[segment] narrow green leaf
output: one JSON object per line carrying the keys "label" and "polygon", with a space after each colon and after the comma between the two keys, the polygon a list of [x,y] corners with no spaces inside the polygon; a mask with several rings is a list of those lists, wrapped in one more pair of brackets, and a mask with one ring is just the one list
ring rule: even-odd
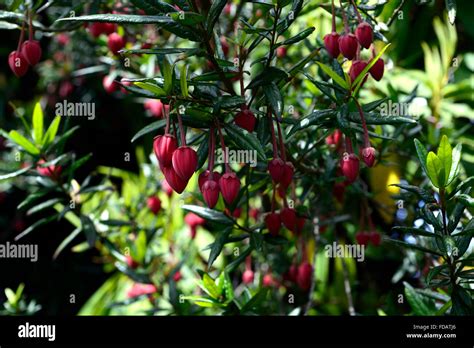
{"label": "narrow green leaf", "polygon": [[206,273],[204,273],[202,281],[203,290],[205,290],[208,294],[210,296],[214,299],[218,299],[220,297],[220,293],[218,288],[213,279]]}
{"label": "narrow green leaf", "polygon": [[170,63],[166,56],[163,60],[163,71],[164,85],[163,90],[164,88],[165,95],[170,95],[172,91],[173,87],[173,67]]}
{"label": "narrow green leaf", "polygon": [[224,230],[219,232],[213,244],[212,243],[211,251],[209,255],[208,264],[208,268],[210,268],[221,252],[224,246],[231,231],[231,228],[227,228]]}
{"label": "narrow green leaf", "polygon": [[218,19],[227,2],[226,0],[217,0],[213,1],[208,13],[208,15],[206,23],[206,27],[208,34],[212,33],[214,26]]}
{"label": "narrow green leaf", "polygon": [[161,120],[156,121],[146,126],[139,131],[135,134],[131,141],[132,143],[144,135],[155,131],[159,129],[164,127],[166,125],[166,121],[165,119],[161,119]]}
{"label": "narrow green leaf", "polygon": [[23,136],[15,130],[13,130],[9,132],[9,138],[13,141],[19,146],[29,153],[33,155],[38,155],[40,152],[38,148],[36,148],[34,144]]}
{"label": "narrow green leaf", "polygon": [[41,144],[43,146],[47,146],[52,143],[57,133],[59,126],[61,118],[60,116],[56,116],[51,123],[48,128],[42,139]]}
{"label": "narrow green leaf", "polygon": [[353,89],[353,94],[356,95],[362,84],[363,80],[368,72],[383,54],[386,50],[391,44],[389,43],[383,47],[379,52],[367,65],[357,77],[354,81],[351,86]]}
{"label": "narrow green leaf", "polygon": [[158,85],[147,82],[134,82],[134,86],[135,85],[145,90],[152,92],[155,96],[159,97],[163,97],[167,95],[166,91]]}
{"label": "narrow green leaf", "polygon": [[38,101],[35,105],[33,113],[32,121],[33,131],[33,139],[37,145],[42,145],[43,135],[43,129],[44,117],[41,105]]}
{"label": "narrow green leaf", "polygon": [[404,248],[413,249],[427,253],[433,254],[439,256],[443,256],[440,252],[429,249],[413,244],[407,243],[403,241],[402,241],[388,238],[383,240],[386,240],[388,242],[404,247]]}
{"label": "narrow green leaf", "polygon": [[438,188],[443,187],[444,183],[444,179],[441,183],[439,178],[443,179],[442,175],[444,175],[444,169],[440,160],[436,154],[431,151],[428,153],[426,165],[428,171],[428,175],[433,185]]}
{"label": "narrow green leaf", "polygon": [[406,282],[403,282],[405,289],[405,294],[409,303],[412,308],[415,315],[426,315],[424,316],[434,315],[436,311],[433,301],[427,299],[418,294],[412,286]]}
{"label": "narrow green leaf", "polygon": [[273,81],[272,83],[265,87],[264,90],[265,96],[268,102],[277,116],[280,117],[282,116],[283,108],[283,99],[280,91],[276,84]]}
{"label": "narrow green leaf", "polygon": [[25,173],[33,167],[29,166],[27,167],[26,167],[11,173],[0,175],[0,181],[7,180],[18,176]]}
{"label": "narrow green leaf", "polygon": [[54,199],[50,199],[37,205],[36,205],[27,211],[26,215],[31,215],[37,212],[39,212],[50,207],[52,207],[57,203],[61,202],[61,199],[59,198],[52,198]]}
{"label": "narrow green leaf", "polygon": [[342,87],[347,90],[349,87],[346,81],[343,79],[335,72],[329,67],[326,65],[320,62],[317,62],[317,63],[325,73],[331,77],[335,83],[336,83]]}
{"label": "narrow green leaf", "polygon": [[446,135],[442,135],[441,141],[437,151],[437,155],[440,160],[445,172],[445,178],[448,178],[450,174],[452,163],[452,149],[449,143],[448,139]]}
{"label": "narrow green leaf", "polygon": [[429,176],[427,167],[426,165],[428,154],[427,150],[425,148],[419,140],[415,138],[414,141],[415,146],[418,157],[423,170],[427,176],[428,174]]}
{"label": "narrow green leaf", "polygon": [[183,205],[181,209],[192,212],[205,219],[209,221],[227,225],[232,225],[233,221],[226,215],[219,211],[215,210],[194,205]]}
{"label": "narrow green leaf", "polygon": [[79,235],[82,230],[80,226],[79,228],[74,229],[74,231],[65,238],[60,244],[56,250],[53,255],[53,259],[56,259],[59,255],[65,248],[68,245]]}
{"label": "narrow green leaf", "polygon": [[226,124],[225,129],[230,139],[241,149],[252,150],[256,151],[258,159],[262,161],[266,161],[265,153],[261,144],[256,135],[238,127],[232,124]]}
{"label": "narrow green leaf", "polygon": [[298,42],[305,39],[307,37],[312,34],[315,29],[314,27],[311,27],[307,29],[290,38],[281,43],[278,44],[278,46],[285,45],[290,45]]}
{"label": "narrow green leaf", "polygon": [[458,175],[459,173],[459,166],[461,157],[462,145],[463,144],[457,144],[452,151],[452,164],[451,169],[449,173],[448,178],[446,185],[450,185]]}
{"label": "narrow green leaf", "polygon": [[180,86],[182,95],[186,98],[189,96],[187,81],[187,66],[185,65],[183,65],[181,69],[180,76]]}

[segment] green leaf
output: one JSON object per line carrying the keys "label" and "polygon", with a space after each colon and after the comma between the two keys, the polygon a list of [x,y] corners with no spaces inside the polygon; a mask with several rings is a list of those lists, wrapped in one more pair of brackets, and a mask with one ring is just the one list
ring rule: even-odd
{"label": "green leaf", "polygon": [[37,145],[42,145],[43,135],[43,129],[44,117],[41,105],[38,101],[35,105],[33,113],[32,121],[33,131],[33,139]]}
{"label": "green leaf", "polygon": [[356,95],[362,84],[363,80],[368,72],[383,54],[387,48],[392,44],[389,43],[383,47],[379,52],[367,65],[357,77],[353,82],[351,86],[353,89],[353,94]]}
{"label": "green leaf", "polygon": [[232,229],[231,228],[227,228],[224,230],[219,232],[217,237],[212,245],[211,251],[209,255],[208,264],[208,268],[210,268],[221,252],[223,248]]}
{"label": "green leaf", "polygon": [[46,224],[55,220],[57,216],[57,214],[54,215],[49,217],[43,218],[37,221],[26,229],[16,236],[14,240],[17,241],[19,240],[31,232],[38,227]]}
{"label": "green leaf", "polygon": [[214,1],[213,1],[208,13],[206,24],[206,27],[208,35],[212,33],[214,26],[218,19],[227,2],[226,0],[216,0]]}
{"label": "green leaf", "polygon": [[282,117],[283,107],[283,99],[280,91],[276,84],[273,81],[272,83],[264,88],[265,97],[275,113],[278,117]]}
{"label": "green leaf", "polygon": [[250,254],[253,249],[253,247],[252,246],[248,246],[247,249],[240,253],[240,254],[236,259],[231,262],[225,267],[225,271],[229,273],[234,271],[245,259]]}
{"label": "green leaf", "polygon": [[226,225],[231,225],[233,224],[233,220],[232,220],[226,215],[219,211],[215,210],[194,205],[183,205],[181,209],[192,212],[205,219],[206,220]]}
{"label": "green leaf", "polygon": [[185,65],[183,65],[180,72],[180,86],[182,95],[186,98],[189,96],[187,81],[187,66]]}
{"label": "green leaf", "polygon": [[311,27],[307,29],[290,38],[281,43],[278,44],[278,46],[285,45],[290,45],[298,42],[305,39],[307,37],[312,34],[315,29],[314,27]]}
{"label": "green leaf", "polygon": [[61,119],[61,117],[60,116],[56,116],[51,123],[43,137],[42,141],[41,142],[42,146],[47,146],[52,143],[57,133]]}
{"label": "green leaf", "polygon": [[390,243],[391,243],[404,247],[404,248],[413,249],[427,253],[433,254],[439,256],[443,256],[440,252],[436,251],[413,244],[407,243],[403,241],[387,238],[388,239],[383,239],[385,240]]}
{"label": "green leaf", "polygon": [[61,23],[66,22],[102,22],[124,24],[156,24],[160,25],[165,24],[171,24],[175,22],[171,17],[164,15],[153,16],[145,15],[137,15],[115,14],[94,14],[92,15],[81,16],[75,17],[68,17],[59,19],[55,22]]}
{"label": "green leaf", "polygon": [[134,82],[134,86],[135,85],[145,90],[152,92],[155,96],[159,97],[163,97],[167,95],[167,94],[166,90],[155,84],[154,84],[147,82]]}
{"label": "green leaf", "polygon": [[40,153],[39,149],[35,147],[35,145],[15,130],[11,130],[8,135],[10,139],[22,148],[29,153],[33,155],[37,155]]}
{"label": "green leaf", "polygon": [[444,169],[442,165],[441,161],[438,157],[434,152],[430,151],[428,154],[426,166],[428,171],[428,175],[432,183],[435,187],[440,188],[444,187],[445,180],[444,173]]}
{"label": "green leaf", "polygon": [[417,186],[401,184],[392,184],[388,186],[395,186],[403,189],[404,190],[411,192],[415,194],[422,199],[427,203],[435,203],[437,202],[434,196],[431,192],[424,189],[422,189]]}
{"label": "green leaf", "polygon": [[460,194],[456,196],[455,196],[457,200],[461,201],[465,206],[470,207],[474,207],[474,198],[473,198],[466,194]]}
{"label": "green leaf", "polygon": [[131,141],[132,143],[144,135],[155,131],[159,129],[164,127],[166,125],[166,121],[165,119],[161,119],[161,120],[156,121],[146,126],[139,131],[135,134]]}
{"label": "green leaf", "polygon": [[[415,124],[418,122],[412,118],[408,117],[400,116],[384,116],[379,113],[373,112],[369,112],[364,114],[366,122],[366,124],[379,125],[383,125],[387,124],[389,125],[410,124]],[[349,120],[353,122],[361,123],[360,114],[357,112],[350,112],[348,116]]]}
{"label": "green leaf", "polygon": [[428,172],[427,165],[426,165],[428,154],[427,150],[425,148],[418,139],[415,138],[414,141],[415,146],[418,157],[423,170],[427,176],[428,174],[429,176]]}
{"label": "green leaf", "polygon": [[27,211],[26,215],[31,215],[37,212],[39,212],[50,207],[52,207],[57,203],[61,202],[62,199],[58,198],[54,198],[49,200],[48,200],[37,205],[36,205]]}
{"label": "green leaf", "polygon": [[436,237],[441,238],[443,237],[438,234],[421,229],[417,228],[409,227],[396,226],[392,228],[392,231],[402,233],[408,233],[426,237],[434,238]]}
{"label": "green leaf", "polygon": [[177,22],[188,26],[194,26],[204,21],[204,17],[200,14],[193,12],[184,12],[180,11],[178,12],[172,13],[171,12],[170,17]]}
{"label": "green leaf", "polygon": [[251,299],[242,307],[241,312],[244,313],[255,309],[259,307],[264,300],[266,299],[269,292],[269,288],[262,288]]}
{"label": "green leaf", "polygon": [[173,87],[173,67],[170,63],[166,57],[163,60],[163,71],[164,85],[163,90],[164,88],[165,95],[169,95],[172,93]]}
{"label": "green leaf", "polygon": [[273,67],[269,67],[265,69],[258,75],[247,85],[246,89],[253,89],[262,86],[271,84],[272,82],[276,82],[280,80],[288,78],[288,74],[284,71],[280,69]]}
{"label": "green leaf", "polygon": [[60,244],[56,250],[53,255],[53,259],[56,259],[59,255],[65,248],[68,245],[77,237],[82,230],[80,226],[79,228],[74,229],[74,231],[69,234]]}
{"label": "green leaf", "polygon": [[90,218],[84,215],[81,215],[80,217],[82,228],[86,236],[87,241],[89,246],[92,247],[94,246],[98,236],[97,232],[95,228],[94,224]]}
{"label": "green leaf", "polygon": [[451,184],[454,180],[458,176],[460,167],[459,166],[461,157],[462,145],[463,144],[457,144],[452,151],[452,164],[451,169],[449,173],[448,178],[446,185],[447,186]]}
{"label": "green leaf", "polygon": [[403,282],[405,289],[405,294],[408,301],[415,315],[422,315],[427,316],[436,314],[436,309],[433,301],[429,300],[416,292],[414,288],[409,284],[407,282]]}
{"label": "green leaf", "polygon": [[258,158],[262,161],[266,161],[265,153],[261,144],[258,139],[254,133],[250,133],[247,131],[239,127],[229,123],[230,124],[225,124],[225,129],[227,133],[230,138],[240,149],[255,150]]}
{"label": "green leaf", "polygon": [[437,155],[440,160],[445,172],[445,178],[449,178],[450,172],[451,172],[452,160],[452,149],[449,143],[448,139],[446,135],[443,135],[440,144],[438,148]]}
{"label": "green leaf", "polygon": [[331,77],[333,81],[342,87],[347,90],[349,87],[346,81],[343,79],[335,72],[328,66],[320,62],[317,62],[317,63],[325,73]]}
{"label": "green leaf", "polygon": [[217,286],[215,283],[214,279],[213,279],[206,273],[203,274],[202,283],[202,287],[205,292],[214,299],[218,299],[221,295]]}
{"label": "green leaf", "polygon": [[32,168],[33,167],[30,166],[26,167],[11,173],[0,175],[0,181],[7,180],[18,176],[23,174]]}

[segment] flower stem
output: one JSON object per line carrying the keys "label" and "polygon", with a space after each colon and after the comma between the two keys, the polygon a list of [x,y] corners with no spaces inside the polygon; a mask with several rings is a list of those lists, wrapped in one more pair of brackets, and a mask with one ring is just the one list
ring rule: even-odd
{"label": "flower stem", "polygon": [[286,162],[286,153],[284,144],[283,139],[282,133],[280,125],[280,123],[277,119],[276,124],[277,122],[277,127],[280,144],[280,151],[283,161]]}
{"label": "flower stem", "polygon": [[366,123],[366,122],[362,108],[360,104],[357,99],[353,96],[353,98],[358,109],[362,124],[364,132],[364,147],[370,147],[370,142],[368,134],[368,129]]}
{"label": "flower stem", "polygon": [[[220,123],[217,119],[217,126],[220,140],[221,146],[223,153],[225,159],[226,150],[225,145],[225,144],[221,129],[220,124]],[[225,160],[225,170],[226,172],[230,172],[231,171],[228,163]]]}
{"label": "flower stem", "polygon": [[181,142],[181,146],[186,146],[186,139],[184,129],[182,122],[182,119],[179,111],[179,107],[177,108],[176,108],[178,120],[178,123],[180,132]]}
{"label": "flower stem", "polygon": [[271,133],[272,138],[273,156],[274,158],[278,158],[278,149],[276,141],[275,131],[274,130],[273,121],[270,110],[268,110],[267,115],[268,116]]}
{"label": "flower stem", "polygon": [[363,21],[361,17],[358,9],[354,1],[355,0],[351,0],[351,2],[355,10],[356,14],[358,18],[359,23],[361,23]]}

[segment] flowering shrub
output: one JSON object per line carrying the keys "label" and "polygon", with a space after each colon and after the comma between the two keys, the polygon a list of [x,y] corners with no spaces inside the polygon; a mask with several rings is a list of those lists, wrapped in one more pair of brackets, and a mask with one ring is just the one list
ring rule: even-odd
{"label": "flowering shrub", "polygon": [[[461,143],[468,143],[466,151],[472,152],[472,143],[464,140],[473,116],[468,96],[473,89],[461,75],[447,85],[456,46],[456,32],[451,23],[434,20],[440,51],[423,44],[426,73],[399,69],[402,59],[395,57],[398,40],[390,26],[403,11],[388,4],[351,1],[306,3],[301,0],[245,2],[209,1],[129,1],[68,5],[39,1],[34,5],[13,1],[1,15],[9,27],[20,31],[17,48],[8,55],[8,65],[17,80],[37,69],[46,92],[34,106],[10,104],[21,123],[2,127],[1,134],[7,145],[2,154],[2,187],[7,193],[17,186],[28,194],[16,208],[28,216],[41,216],[12,233],[15,241],[21,241],[40,228],[66,220],[63,241],[55,247],[55,263],[61,253],[94,250],[110,277],[82,307],[80,314],[350,314],[399,313],[472,315],[472,158],[462,159]],[[126,151],[110,146],[108,155],[136,161],[137,167],[111,166],[94,158],[100,144],[89,153],[71,144],[80,131],[90,128],[88,120],[102,122],[108,107],[126,115],[136,135],[117,139]],[[390,306],[375,300],[386,287],[376,285],[388,259],[396,290],[383,294]],[[429,100],[418,115],[391,109],[421,101]],[[129,113],[115,106],[139,103],[141,113]],[[110,114],[104,127],[115,127],[123,120]],[[109,145],[107,136],[97,140],[91,136],[87,142]],[[96,79],[100,88],[86,86]],[[71,116],[84,116],[78,122]]]}

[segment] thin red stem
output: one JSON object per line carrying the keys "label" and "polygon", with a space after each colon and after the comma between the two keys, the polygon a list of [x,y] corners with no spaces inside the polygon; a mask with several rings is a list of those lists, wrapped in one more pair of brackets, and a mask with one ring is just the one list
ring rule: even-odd
{"label": "thin red stem", "polygon": [[32,40],[34,39],[33,27],[32,23],[32,19],[33,15],[31,11],[29,11],[29,39]]}
{"label": "thin red stem", "polygon": [[277,119],[276,124],[277,122],[277,127],[280,144],[280,150],[283,161],[287,162],[286,161],[286,152],[283,140],[282,132],[281,130],[280,123]]}
{"label": "thin red stem", "polygon": [[[220,139],[221,146],[224,156],[226,153],[226,151],[224,139],[222,133],[219,120],[218,122],[217,120],[217,126]],[[225,166],[226,172],[230,172],[231,171],[228,163],[226,162],[225,161]]]}
{"label": "thin red stem", "polygon": [[274,158],[278,158],[278,148],[277,146],[275,133],[274,129],[272,116],[270,110],[269,112],[268,110],[267,115],[269,119],[269,123],[271,132],[272,140],[273,152],[273,156]]}
{"label": "thin red stem", "polygon": [[351,0],[353,6],[355,10],[356,14],[358,18],[359,23],[361,23],[363,21],[360,14],[358,9],[354,1],[355,0]]}
{"label": "thin red stem", "polygon": [[17,52],[20,52],[22,43],[23,43],[24,37],[25,26],[25,22],[23,21],[21,32],[17,48]]}
{"label": "thin red stem", "polygon": [[364,147],[370,147],[370,143],[368,133],[368,129],[366,123],[366,122],[362,108],[360,104],[356,98],[354,96],[353,98],[354,100],[359,112],[363,128],[364,132]]}
{"label": "thin red stem", "polygon": [[341,13],[344,25],[345,34],[350,33],[350,31],[347,18],[343,8],[341,0],[340,1],[340,5]]}
{"label": "thin red stem", "polygon": [[336,32],[336,26],[335,13],[334,0],[332,0],[332,31],[333,33]]}

